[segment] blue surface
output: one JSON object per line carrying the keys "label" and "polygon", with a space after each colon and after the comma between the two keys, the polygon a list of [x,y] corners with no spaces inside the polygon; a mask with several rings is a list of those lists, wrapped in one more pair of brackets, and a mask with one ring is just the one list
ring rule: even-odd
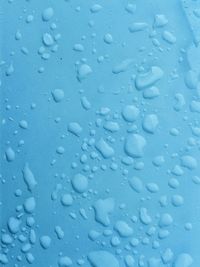
{"label": "blue surface", "polygon": [[200,81],[200,1],[186,0],[151,0],[110,0],[32,1],[3,0],[0,4],[0,40],[1,96],[0,100],[1,132],[1,154],[0,177],[1,182],[0,207],[1,236],[0,265],[20,267],[29,266],[64,267],[68,266],[101,267],[200,267],[200,261],[200,156]]}

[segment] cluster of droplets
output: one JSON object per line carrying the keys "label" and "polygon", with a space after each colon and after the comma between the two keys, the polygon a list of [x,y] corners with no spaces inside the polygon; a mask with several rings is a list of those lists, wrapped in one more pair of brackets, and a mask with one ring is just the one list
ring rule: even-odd
{"label": "cluster of droplets", "polygon": [[[87,58],[83,57],[76,61],[73,74],[80,89],[80,96],[77,104],[87,118],[84,122],[75,119],[66,123],[65,129],[61,128],[58,133],[61,138],[61,144],[55,147],[51,160],[49,164],[54,173],[55,183],[54,188],[45,188],[48,192],[49,202],[60,208],[63,213],[68,215],[68,232],[73,223],[90,221],[91,229],[84,231],[79,224],[81,234],[74,237],[78,240],[83,237],[83,243],[89,240],[91,249],[87,254],[82,253],[81,246],[75,249],[81,254],[78,259],[72,256],[70,252],[60,252],[55,256],[57,266],[62,267],[72,266],[75,262],[80,266],[84,266],[88,263],[94,267],[144,266],[153,267],[171,266],[176,267],[192,267],[193,259],[189,252],[184,250],[176,253],[166,241],[176,234],[177,223],[174,214],[184,210],[185,198],[180,189],[185,174],[193,179],[191,184],[200,185],[200,179],[197,174],[198,164],[198,157],[193,155],[192,149],[199,144],[200,128],[197,119],[194,123],[189,119],[191,115],[200,113],[198,70],[198,64],[194,57],[197,53],[198,47],[193,45],[187,52],[189,68],[184,77],[185,86],[191,89],[196,89],[197,97],[188,102],[187,98],[188,94],[182,90],[174,95],[169,110],[175,116],[180,116],[190,130],[191,137],[179,144],[173,150],[164,142],[181,136],[181,127],[173,127],[165,121],[167,114],[162,114],[165,104],[164,100],[168,97],[169,92],[162,93],[163,81],[167,81],[166,72],[157,59],[153,60],[153,64],[148,64],[145,58],[140,66],[132,56],[112,65],[109,75],[116,77],[131,71],[131,96],[124,100],[124,90],[114,91],[113,95],[121,95],[121,99],[117,104],[116,108],[90,100],[84,84],[96,75],[95,64],[89,64]],[[16,208],[14,214],[9,217],[1,230],[1,240],[0,263],[9,265],[11,261],[17,261],[14,266],[22,266],[24,257],[28,264],[35,264],[34,248],[38,246],[42,250],[49,250],[54,246],[53,241],[55,237],[60,242],[69,242],[66,238],[66,229],[59,224],[52,225],[52,233],[41,233],[40,222],[36,220],[37,213],[41,212],[37,207],[37,201],[40,197],[38,188],[41,182],[36,176],[32,167],[26,160],[20,174],[24,184],[24,190],[17,188],[14,193],[17,199],[24,199]],[[142,33],[149,38],[156,52],[161,53],[166,50],[171,51],[178,42],[176,35],[173,31],[166,15],[157,13],[150,24],[144,21],[134,21],[126,27],[129,33],[137,38],[137,34]],[[39,19],[43,22],[44,26],[37,52],[42,60],[49,60],[52,54],[58,51],[58,44],[61,34],[57,32],[57,27],[53,20],[57,15],[52,7],[47,7],[42,12]],[[49,110],[53,105],[62,114],[63,103],[70,105],[68,91],[59,87],[50,89],[48,93],[48,102]],[[4,160],[12,167],[12,163],[20,158],[21,147],[26,145],[23,140],[19,140],[17,148],[8,141],[4,153]],[[99,4],[94,4],[88,9],[93,20],[89,21],[89,27],[94,28],[95,15],[99,15],[105,9]],[[67,164],[67,171],[60,174],[55,171],[57,165],[67,154],[71,156]],[[116,45],[115,37],[107,31],[102,37],[102,42],[109,47]],[[21,118],[14,134],[18,135],[18,131],[29,131],[29,121]],[[74,44],[70,52],[83,55],[86,47],[80,42]],[[127,4],[124,8],[124,12],[131,16],[136,13],[137,7],[135,2]],[[14,72],[14,61],[8,64],[2,61],[1,66],[7,65],[4,73],[8,79]],[[74,155],[70,154],[72,147],[64,145],[63,140],[70,140],[78,150]],[[193,226],[190,221],[184,221],[181,230],[186,231],[191,231]],[[15,39],[18,43],[23,41],[23,33],[20,29],[15,32]],[[168,78],[171,82],[179,77],[177,69],[173,69]],[[34,14],[30,14],[25,18],[25,23],[29,24],[34,23]],[[110,57],[106,54],[97,56],[98,65]],[[183,61],[186,52],[183,48],[178,59],[180,65]],[[29,56],[29,49],[24,46],[19,49],[24,55]],[[11,117],[2,120],[3,124],[15,120]],[[100,95],[105,93],[104,88],[100,86],[97,91]],[[62,116],[54,118],[56,125],[62,121]],[[15,247],[20,248],[18,255],[11,254]],[[11,106],[6,98],[6,111],[10,110]],[[132,210],[127,209],[128,204],[135,201]],[[31,111],[37,110],[36,104],[31,103]],[[157,140],[162,143],[162,148],[155,147]],[[44,73],[44,67],[39,67],[37,72]],[[196,17],[200,17],[197,8],[194,12]],[[59,216],[59,211],[54,210],[55,216]],[[2,184],[5,183],[4,176],[1,177]],[[81,8],[76,6],[76,11],[80,12]],[[92,54],[96,55],[97,51],[93,49]],[[147,246],[152,255],[146,252]],[[140,52],[146,49],[140,46]],[[155,177],[152,179],[151,170]],[[106,182],[107,177],[111,184]],[[86,40],[83,35],[81,40]],[[153,209],[151,205],[158,207]],[[149,57],[153,56],[151,51]]]}

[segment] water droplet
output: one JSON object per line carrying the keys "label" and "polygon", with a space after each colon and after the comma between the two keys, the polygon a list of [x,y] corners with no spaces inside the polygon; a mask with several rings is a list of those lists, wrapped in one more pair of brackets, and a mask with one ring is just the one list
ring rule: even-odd
{"label": "water droplet", "polygon": [[62,101],[64,97],[64,91],[60,89],[54,89],[56,90],[52,91],[52,96],[55,102],[58,103]]}
{"label": "water droplet", "polygon": [[117,221],[114,228],[118,233],[121,237],[130,237],[133,233],[133,229],[124,221]]}
{"label": "water droplet", "polygon": [[137,118],[139,114],[139,109],[133,105],[128,105],[124,107],[122,111],[122,115],[124,119],[128,122],[134,122]]}
{"label": "water droplet", "polygon": [[85,79],[92,73],[92,69],[89,65],[85,64],[81,64],[83,65],[80,65],[77,71],[77,78],[79,82],[81,82]]}
{"label": "water droplet", "polygon": [[37,184],[37,183],[33,174],[29,167],[28,163],[26,163],[22,171],[23,173],[24,182],[26,183],[27,187],[28,190],[32,192],[35,187]]}
{"label": "water droplet", "polygon": [[193,261],[193,260],[190,254],[184,253],[180,253],[182,254],[179,254],[174,263],[174,267],[188,267],[192,265]]}
{"label": "water droplet", "polygon": [[64,256],[60,257],[60,259],[58,261],[58,266],[61,267],[67,267],[72,265],[73,264],[71,259],[70,258],[66,256]]}
{"label": "water droplet", "polygon": [[150,70],[149,71],[145,73],[141,73],[137,75],[135,81],[135,85],[138,90],[144,89],[152,86],[161,79],[163,75],[163,71],[160,67],[156,66],[152,66]]}
{"label": "water droplet", "polygon": [[43,11],[42,16],[43,21],[48,21],[53,17],[54,13],[54,11],[52,7],[49,7],[47,8]]}
{"label": "water droplet", "polygon": [[85,192],[87,189],[88,185],[88,181],[87,177],[79,173],[80,174],[76,174],[72,179],[71,182],[73,187],[76,192],[81,193]]}
{"label": "water droplet", "polygon": [[50,247],[51,243],[51,238],[49,236],[45,235],[41,237],[40,240],[40,245],[43,247],[41,248],[48,249]]}
{"label": "water droplet", "polygon": [[73,199],[71,195],[72,194],[64,194],[63,196],[62,194],[61,201],[62,205],[65,206],[71,206],[73,203]]}
{"label": "water droplet", "polygon": [[89,253],[88,258],[89,261],[93,267],[103,267],[107,266],[112,267],[119,267],[119,263],[115,256],[110,253],[111,252],[100,250],[102,251],[94,251]]}
{"label": "water droplet", "polygon": [[114,200],[113,198],[110,198],[106,199],[101,199],[97,200],[93,206],[95,211],[95,220],[105,226],[108,226],[110,223],[109,215],[113,212],[115,204]]}
{"label": "water droplet", "polygon": [[8,147],[5,152],[6,158],[7,161],[10,162],[14,161],[15,157],[15,153],[13,149],[10,147]]}
{"label": "water droplet", "polygon": [[139,158],[143,156],[144,148],[146,145],[146,141],[144,137],[138,134],[129,134],[126,139],[125,142],[124,149],[128,156],[135,158]]}

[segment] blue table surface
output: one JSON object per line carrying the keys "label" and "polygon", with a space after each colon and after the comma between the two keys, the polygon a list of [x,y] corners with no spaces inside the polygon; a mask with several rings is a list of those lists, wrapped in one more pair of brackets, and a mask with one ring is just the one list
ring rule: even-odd
{"label": "blue table surface", "polygon": [[200,0],[194,0],[19,0],[1,0],[0,5],[0,91],[1,149],[0,172],[0,266],[17,267],[66,267],[70,266],[101,267],[200,267],[200,45]]}

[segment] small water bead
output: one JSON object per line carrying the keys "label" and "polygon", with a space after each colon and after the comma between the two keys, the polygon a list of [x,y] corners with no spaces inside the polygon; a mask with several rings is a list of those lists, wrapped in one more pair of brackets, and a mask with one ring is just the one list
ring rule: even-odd
{"label": "small water bead", "polygon": [[82,193],[86,191],[88,186],[88,181],[87,177],[79,173],[77,174],[73,177],[71,181],[73,189],[78,193]]}
{"label": "small water bead", "polygon": [[93,241],[97,240],[100,235],[101,237],[101,233],[95,230],[90,230],[88,234],[89,239]]}
{"label": "small water bead", "polygon": [[160,229],[158,233],[158,238],[160,239],[164,239],[168,237],[170,233],[168,230],[164,229]]}
{"label": "small water bead", "polygon": [[64,97],[64,91],[61,89],[54,89],[56,90],[52,91],[52,96],[55,102],[58,103],[62,101]]}
{"label": "small water bead", "polygon": [[81,44],[76,44],[73,46],[73,50],[79,52],[85,51],[84,50],[84,46]]}
{"label": "small water bead", "polygon": [[60,226],[55,226],[55,232],[57,236],[57,238],[61,240],[62,239],[64,238],[64,232]]}
{"label": "small water bead", "polygon": [[44,67],[39,67],[38,72],[38,73],[42,73],[46,70],[45,69]]}
{"label": "small water bead", "polygon": [[182,206],[184,203],[184,198],[180,195],[173,195],[171,199],[171,202],[173,206],[178,207]]}
{"label": "small water bead", "polygon": [[120,266],[118,261],[116,257],[109,252],[108,251],[100,250],[98,251],[93,251],[89,253],[88,258],[88,259],[92,266],[99,267],[103,267],[107,266],[112,267],[118,267]]}
{"label": "small water bead", "polygon": [[12,62],[7,68],[5,72],[6,76],[11,76],[14,72],[15,68],[14,70],[14,67]]}
{"label": "small water bead", "polygon": [[144,89],[143,93],[143,97],[146,99],[152,99],[157,98],[160,94],[160,90],[155,86],[154,86]]}
{"label": "small water bead", "polygon": [[30,232],[29,236],[29,240],[31,244],[35,244],[37,239],[35,230],[33,229],[31,229]]}
{"label": "small water bead", "polygon": [[28,122],[25,120],[21,120],[19,123],[20,128],[25,129],[29,128],[28,127]]}
{"label": "small water bead", "polygon": [[131,24],[128,29],[129,29],[130,33],[133,33],[145,30],[148,26],[148,24],[144,22],[135,22]]}
{"label": "small water bead", "polygon": [[18,29],[15,34],[15,38],[16,40],[20,40],[22,37],[22,35],[20,31]]}
{"label": "small water bead", "polygon": [[32,15],[28,15],[26,19],[26,23],[30,23],[34,20],[34,16]]}
{"label": "small water bead", "polygon": [[96,148],[101,154],[105,159],[112,157],[114,154],[114,150],[102,137],[96,144],[95,146]]}
{"label": "small water bead", "polygon": [[186,73],[185,77],[185,81],[184,79],[186,85],[188,88],[189,89],[195,89],[197,88],[198,80],[198,75],[196,71],[190,70]]}
{"label": "small water bead", "polygon": [[165,161],[165,160],[163,156],[157,156],[153,159],[152,163],[157,167],[159,167],[163,165]]}
{"label": "small water bead", "polygon": [[172,260],[174,256],[174,255],[173,251],[169,248],[167,248],[163,253],[161,257],[164,264],[170,263]]}
{"label": "small water bead", "polygon": [[59,146],[59,148],[58,146],[56,150],[57,154],[63,155],[61,154],[64,154],[65,150],[65,148],[61,146]]}
{"label": "small water bead", "polygon": [[58,266],[61,267],[65,267],[72,266],[73,262],[72,262],[71,258],[70,258],[66,256],[64,256],[60,257],[60,259],[58,261]]}
{"label": "small water bead", "polygon": [[35,223],[35,219],[32,217],[28,217],[26,222],[27,226],[32,227]]}
{"label": "small water bead", "polygon": [[175,98],[174,110],[175,109],[177,111],[181,111],[181,110],[185,104],[185,99],[183,95],[179,93],[177,94],[176,94],[174,98]]}
{"label": "small water bead", "polygon": [[135,14],[134,13],[136,10],[136,4],[128,3],[125,8],[126,11],[131,14]]}
{"label": "small water bead", "polygon": [[8,234],[2,234],[1,238],[1,242],[6,245],[11,244],[13,242],[13,238]]}
{"label": "small water bead", "polygon": [[139,114],[139,110],[136,106],[132,105],[128,105],[124,107],[122,111],[122,115],[124,119],[128,122],[134,122],[137,118]]}
{"label": "small water bead", "polygon": [[20,189],[16,189],[15,194],[16,197],[20,197],[22,194],[22,190]]}
{"label": "small water bead", "polygon": [[28,252],[27,254],[26,252],[26,259],[29,264],[32,264],[34,262],[35,258],[32,253]]}
{"label": "small water bead", "polygon": [[80,65],[77,71],[77,78],[79,82],[81,82],[87,78],[92,72],[92,68],[88,65],[87,64],[83,64],[81,65]]}
{"label": "small water bead", "polygon": [[22,46],[21,51],[24,55],[28,55],[29,54],[29,50],[25,47],[23,47]]}
{"label": "small water bead", "polygon": [[156,227],[152,226],[150,226],[147,231],[146,234],[149,236],[153,236],[156,232],[157,228],[156,230]]}
{"label": "small water bead", "polygon": [[104,41],[106,44],[110,44],[113,43],[113,38],[111,34],[109,33],[108,33],[104,35]]}
{"label": "small water bead", "polygon": [[40,245],[41,245],[43,249],[48,249],[50,247],[51,243],[51,238],[49,236],[45,235],[41,237],[40,240]]}
{"label": "small water bead", "polygon": [[54,40],[51,34],[47,33],[44,33],[43,36],[43,42],[45,46],[52,46],[54,44]]}
{"label": "small water bead", "polygon": [[182,157],[181,160],[181,165],[184,167],[190,169],[188,170],[192,170],[196,168],[197,168],[197,160],[193,157],[189,155],[186,155]]}
{"label": "small water bead", "polygon": [[64,194],[63,196],[62,194],[61,201],[62,205],[65,206],[71,206],[73,203],[73,196],[72,198],[71,194]]}
{"label": "small water bead", "polygon": [[126,255],[124,261],[125,259],[125,263],[127,267],[133,267],[135,265],[135,261],[132,255]]}
{"label": "small water bead", "polygon": [[163,214],[162,214],[160,218],[159,225],[161,227],[165,227],[169,226],[173,223],[173,219],[171,215],[169,213],[165,213]]}
{"label": "small water bead", "polygon": [[146,185],[146,189],[150,192],[153,193],[157,193],[159,190],[159,186],[155,183],[149,183]]}
{"label": "small water bead", "polygon": [[114,227],[114,228],[118,233],[120,236],[125,238],[128,237],[132,236],[133,232],[133,229],[124,221],[117,221]]}
{"label": "small water bead", "polygon": [[145,145],[146,147],[146,141],[144,137],[138,134],[129,134],[125,140],[124,149],[127,155],[134,158],[139,158],[143,156]]}
{"label": "small water bead", "polygon": [[130,241],[130,245],[133,247],[137,247],[138,246],[140,242],[139,239],[136,238],[132,238]]}
{"label": "small water bead", "polygon": [[152,257],[151,256],[148,260],[148,267],[155,267],[162,266],[162,263],[160,258]]}
{"label": "small water bead", "polygon": [[162,35],[162,38],[167,42],[170,44],[174,44],[176,42],[176,38],[172,33],[168,31],[164,31]]}
{"label": "small water bead", "polygon": [[27,189],[32,192],[35,187],[37,184],[37,182],[35,178],[33,173],[32,172],[29,167],[29,165],[30,164],[26,163],[22,171],[25,184],[27,185]]}
{"label": "small water bead", "polygon": [[81,103],[83,108],[86,110],[90,110],[91,108],[91,104],[86,96],[83,96],[81,99]]}
{"label": "small water bead", "polygon": [[18,219],[14,217],[10,217],[8,220],[8,221],[7,225],[10,232],[10,233],[15,234],[20,230],[20,228],[21,220]]}
{"label": "small water bead", "polygon": [[152,242],[152,248],[154,249],[158,249],[160,247],[160,243],[156,240]]}
{"label": "small water bead", "polygon": [[154,134],[159,123],[159,122],[158,118],[156,114],[149,114],[144,117],[142,126],[144,130],[148,133]]}
{"label": "small water bead", "polygon": [[134,62],[135,61],[131,58],[127,58],[129,59],[126,59],[122,61],[116,65],[114,66],[112,70],[113,74],[117,74],[128,71],[132,66]]}
{"label": "small water bead", "polygon": [[191,100],[190,107],[191,112],[200,113],[200,101],[193,100],[192,102]]}
{"label": "small water bead", "polygon": [[18,144],[18,147],[22,147],[25,143],[24,140],[20,140]]}
{"label": "small water bead", "polygon": [[154,27],[164,27],[168,22],[168,20],[164,14],[157,14],[156,16],[155,14],[154,21]]}
{"label": "small water bead", "polygon": [[109,215],[113,212],[115,205],[114,199],[112,198],[109,198],[105,199],[101,199],[97,200],[93,206],[95,213],[95,220],[104,226],[108,226],[110,223]]}
{"label": "small water bead", "polygon": [[129,183],[131,187],[135,192],[140,193],[142,192],[143,188],[143,183],[141,179],[135,176],[133,177],[129,180]]}
{"label": "small water bead", "polygon": [[41,55],[45,53],[46,49],[44,46],[41,46],[38,50],[38,54]]}
{"label": "small water bead", "polygon": [[147,225],[151,223],[152,221],[152,220],[149,214],[148,215],[148,210],[146,208],[142,207],[141,209],[140,207],[139,216],[140,220],[143,224]]}
{"label": "small water bead", "polygon": [[6,255],[1,253],[0,254],[0,263],[2,263],[4,265],[8,263],[8,259]]}
{"label": "small water bead", "polygon": [[70,122],[68,125],[68,131],[78,137],[81,135],[83,129],[82,128],[78,122]]}
{"label": "small water bead", "polygon": [[88,159],[86,154],[83,154],[80,159],[80,162],[84,164],[85,163],[86,163]]}
{"label": "small water bead", "polygon": [[189,231],[192,230],[192,224],[190,223],[186,223],[184,226],[185,230]]}
{"label": "small water bead", "polygon": [[57,29],[57,27],[56,23],[54,23],[53,21],[53,24],[52,22],[50,26],[51,30],[53,30]]}
{"label": "small water bead", "polygon": [[11,162],[15,160],[15,154],[14,150],[10,147],[8,147],[5,152],[6,160],[9,162]]}
{"label": "small water bead", "polygon": [[[54,39],[56,42],[61,38],[61,34],[60,33],[56,33],[58,34],[54,35]],[[56,51],[55,49],[54,53]],[[57,47],[57,46],[56,45],[56,47]]]}
{"label": "small water bead", "polygon": [[121,161],[124,165],[129,166],[133,164],[134,163],[134,159],[132,157],[126,156],[128,157],[123,157]]}
{"label": "small water bead", "polygon": [[110,132],[112,133],[117,132],[120,130],[119,124],[116,122],[112,121],[109,121],[105,122],[103,126],[104,128],[105,129]]}
{"label": "small water bead", "polygon": [[182,168],[181,169],[180,165],[175,165],[172,170],[171,172],[173,172],[171,173],[177,176],[182,176],[184,172]]}
{"label": "small water bead", "polygon": [[95,4],[91,6],[90,11],[93,13],[98,13],[102,8],[102,6],[98,4]]}
{"label": "small water bead", "polygon": [[116,247],[120,245],[120,240],[117,236],[113,236],[110,242],[113,247]]}
{"label": "small water bead", "polygon": [[190,254],[186,253],[182,253],[178,255],[174,263],[174,267],[188,267],[192,265],[193,261],[193,259]]}
{"label": "small water bead", "polygon": [[179,187],[179,181],[177,179],[173,178],[172,178],[168,181],[168,185],[172,188],[175,189]]}
{"label": "small water bead", "polygon": [[164,73],[162,69],[160,67],[156,66],[152,66],[150,70],[148,72],[144,73],[139,73],[136,77],[135,81],[135,85],[138,90],[141,90],[152,86],[161,79]]}
{"label": "small water bead", "polygon": [[26,199],[24,203],[24,208],[25,212],[30,213],[31,213],[35,210],[36,204],[35,198],[34,197],[30,197]]}
{"label": "small water bead", "polygon": [[113,233],[113,231],[109,229],[106,229],[103,231],[103,235],[107,237],[112,235]]}
{"label": "small water bead", "polygon": [[26,243],[21,247],[21,251],[24,253],[27,253],[31,248],[31,244],[30,243]]}
{"label": "small water bead", "polygon": [[45,9],[42,13],[42,17],[43,21],[48,21],[53,17],[54,13],[54,11],[52,7],[49,7]]}
{"label": "small water bead", "polygon": [[199,185],[200,183],[200,177],[198,176],[194,176],[193,178],[192,176],[192,180],[195,184]]}
{"label": "small water bead", "polygon": [[[18,239],[21,243],[22,243],[26,242],[27,238],[24,234],[19,234]],[[23,229],[23,228],[22,227],[22,229]]]}

